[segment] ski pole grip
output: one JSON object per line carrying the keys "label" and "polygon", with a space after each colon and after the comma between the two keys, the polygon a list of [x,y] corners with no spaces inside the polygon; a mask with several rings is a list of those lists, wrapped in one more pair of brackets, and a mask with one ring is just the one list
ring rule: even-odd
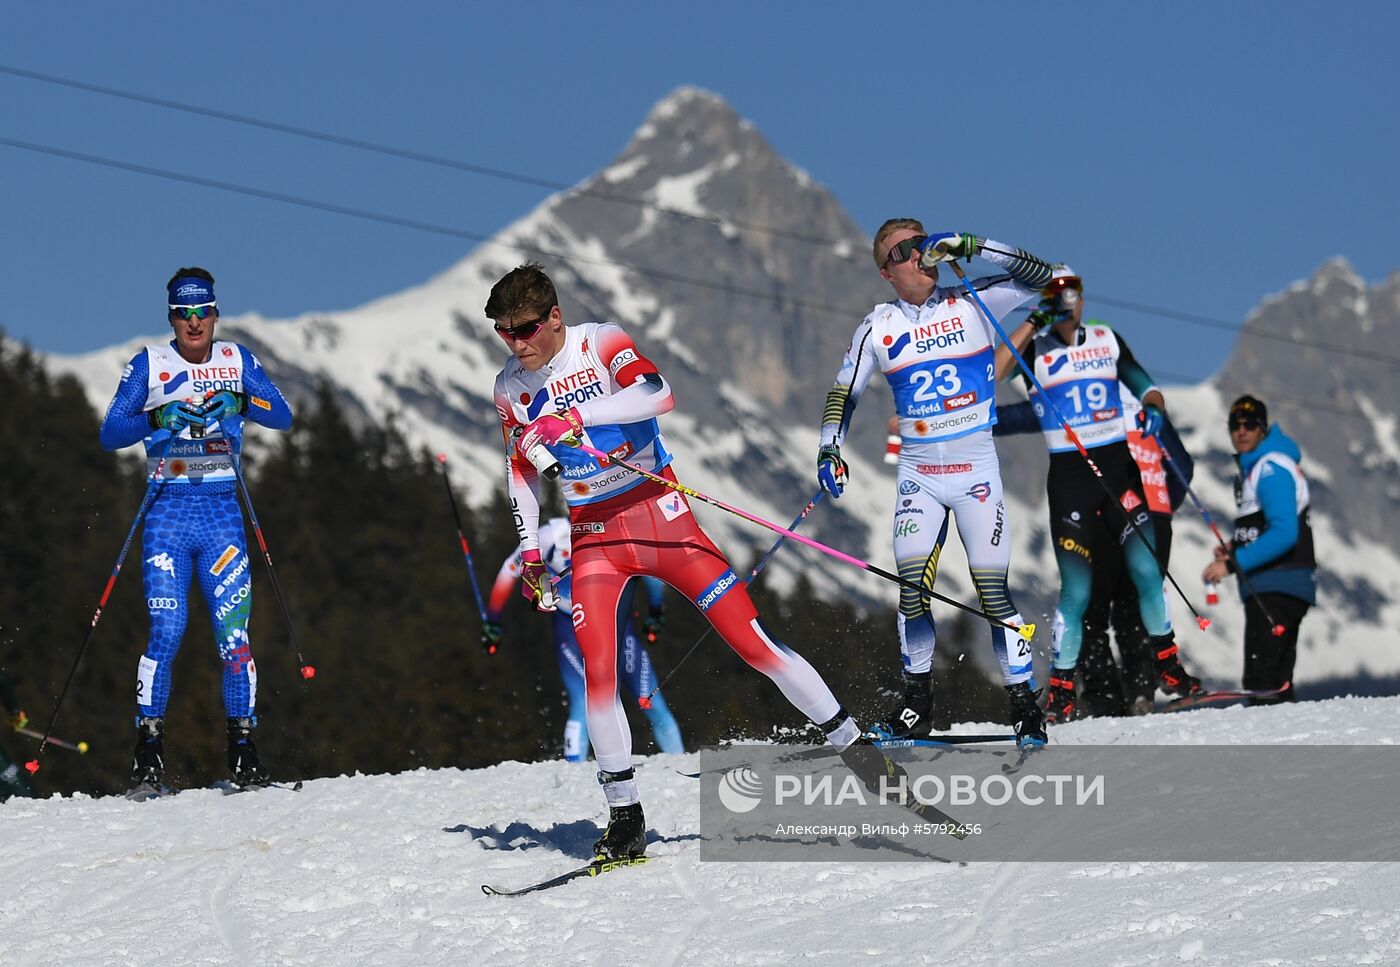
{"label": "ski pole grip", "polygon": [[546,480],[553,480],[558,477],[562,470],[562,466],[542,443],[537,443],[526,452],[527,459]]}

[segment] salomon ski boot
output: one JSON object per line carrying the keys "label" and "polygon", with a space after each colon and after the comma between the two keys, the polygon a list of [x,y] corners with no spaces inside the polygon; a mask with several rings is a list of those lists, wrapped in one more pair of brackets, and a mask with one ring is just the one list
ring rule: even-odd
{"label": "salomon ski boot", "polygon": [[1184,696],[1203,691],[1200,680],[1186,672],[1180,660],[1177,647],[1169,634],[1152,638],[1151,641],[1158,678],[1158,687],[1169,695]]}
{"label": "salomon ski boot", "polygon": [[1075,669],[1058,669],[1052,667],[1050,675],[1043,720],[1050,724],[1061,724],[1072,720],[1077,717],[1078,711],[1075,681]]}
{"label": "salomon ski boot", "polygon": [[138,785],[146,785],[156,789],[162,785],[164,767],[163,760],[163,717],[138,717],[137,722],[137,739],[133,754],[132,781]]}
{"label": "salomon ski boot", "polygon": [[234,781],[238,786],[265,785],[269,782],[269,775],[260,760],[256,747],[251,738],[253,722],[252,718],[228,718],[227,723],[228,753],[228,765]]}
{"label": "salomon ski boot", "polygon": [[932,696],[930,672],[919,673],[904,673],[905,692],[901,701],[884,720],[872,724],[866,733],[866,738],[874,741],[909,738],[920,738],[928,735],[931,727]]}
{"label": "salomon ski boot", "polygon": [[1004,686],[1010,697],[1013,720],[1013,725],[1018,747],[1025,748],[1036,748],[1044,746],[1048,740],[1044,725],[1045,717],[1038,704],[1037,695],[1032,689],[1029,682]]}

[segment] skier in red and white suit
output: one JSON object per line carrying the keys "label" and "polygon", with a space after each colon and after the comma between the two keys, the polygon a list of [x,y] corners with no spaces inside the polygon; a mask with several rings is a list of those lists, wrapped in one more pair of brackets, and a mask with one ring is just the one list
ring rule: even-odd
{"label": "skier in red and white suit", "polygon": [[795,707],[819,726],[838,750],[852,746],[860,731],[814,668],[764,628],[743,582],[699,526],[684,495],[615,465],[604,465],[568,443],[571,438],[674,480],[656,418],[674,407],[670,386],[618,325],[592,323],[566,327],[553,284],[540,266],[532,263],[515,268],[493,286],[485,311],[514,355],[496,379],[494,394],[508,449],[508,492],[522,547],[524,593],[538,604],[549,603],[538,545],[538,471],[556,462],[563,466],[559,481],[569,509],[573,555],[572,619],[585,663],[588,726],[610,812],[610,825],[595,848],[600,858],[634,857],[645,851],[645,824],[631,764],[631,735],[618,692],[616,655],[619,599],[626,581],[641,574],[657,577],[694,602],[723,638],[748,663],[769,677]]}

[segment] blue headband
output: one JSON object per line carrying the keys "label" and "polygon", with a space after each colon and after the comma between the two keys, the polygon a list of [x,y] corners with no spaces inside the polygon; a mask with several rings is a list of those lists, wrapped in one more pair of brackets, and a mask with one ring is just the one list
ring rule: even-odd
{"label": "blue headband", "polygon": [[212,282],[198,277],[189,276],[176,279],[170,286],[168,292],[168,304],[175,306],[196,306],[216,302]]}

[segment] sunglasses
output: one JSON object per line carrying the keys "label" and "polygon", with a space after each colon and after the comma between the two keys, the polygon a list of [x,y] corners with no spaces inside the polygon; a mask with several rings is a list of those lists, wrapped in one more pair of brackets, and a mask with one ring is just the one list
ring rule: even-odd
{"label": "sunglasses", "polygon": [[1238,430],[1258,431],[1261,427],[1260,421],[1250,419],[1230,419],[1227,424],[1229,431],[1234,432]]}
{"label": "sunglasses", "polygon": [[550,306],[537,319],[509,327],[493,326],[495,331],[508,345],[516,340],[530,341],[538,334],[552,313],[554,306]]}
{"label": "sunglasses", "polygon": [[890,248],[882,268],[886,268],[892,264],[900,264],[906,262],[912,255],[914,251],[926,241],[927,235],[917,235],[904,240]]}
{"label": "sunglasses", "polygon": [[1048,300],[1062,292],[1068,290],[1082,293],[1082,282],[1078,277],[1067,276],[1051,280],[1041,291],[1044,298]]}
{"label": "sunglasses", "polygon": [[193,318],[205,319],[217,313],[216,303],[212,302],[195,306],[186,306],[168,305],[170,314],[184,320],[189,320]]}

